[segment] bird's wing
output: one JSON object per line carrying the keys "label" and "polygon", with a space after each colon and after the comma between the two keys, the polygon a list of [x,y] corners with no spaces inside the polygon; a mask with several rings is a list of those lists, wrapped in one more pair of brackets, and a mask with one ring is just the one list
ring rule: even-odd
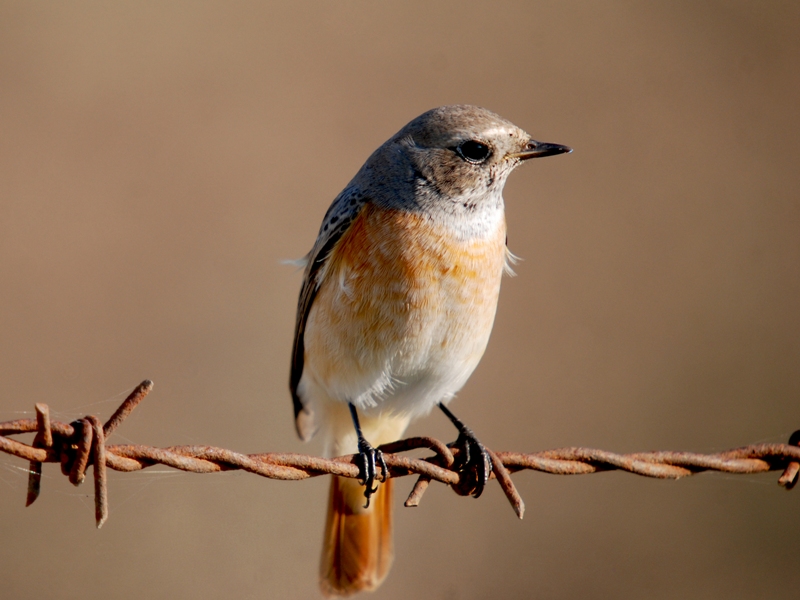
{"label": "bird's wing", "polygon": [[313,411],[304,404],[298,393],[298,386],[301,379],[304,365],[304,334],[309,313],[320,285],[323,268],[336,245],[361,211],[366,202],[363,193],[356,187],[347,187],[334,201],[326,214],[320,229],[316,243],[305,259],[305,269],[303,282],[299,296],[291,365],[290,386],[298,435],[305,441],[313,436],[318,426],[314,421]]}

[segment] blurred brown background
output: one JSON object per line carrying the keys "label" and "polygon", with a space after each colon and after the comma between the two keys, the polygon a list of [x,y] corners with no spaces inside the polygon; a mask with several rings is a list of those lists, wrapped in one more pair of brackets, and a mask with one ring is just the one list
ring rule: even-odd
{"label": "blurred brown background", "polygon": [[[139,380],[154,378],[156,389],[111,441],[162,445],[206,443],[244,451],[321,451],[318,442],[305,447],[295,437],[286,382],[299,274],[279,261],[306,253],[328,205],[374,148],[420,112],[448,102],[488,106],[543,140],[574,145],[574,154],[529,164],[513,175],[506,189],[510,247],[524,259],[504,285],[494,334],[484,360],[453,407],[490,447],[520,452],[579,444],[619,451],[678,449],[710,452],[758,441],[783,442],[800,423],[800,110],[800,4],[789,2],[425,2],[407,3],[219,2],[38,3],[2,1],[0,19],[0,421],[31,415],[34,402],[48,402],[62,421],[93,412],[104,419]],[[459,498],[441,486],[430,489],[419,509],[397,509],[396,566],[376,598],[792,598],[800,584],[800,495],[779,490],[776,476],[700,476],[674,483],[615,473],[571,478],[524,473],[515,476],[529,510],[519,523],[495,485],[478,501]],[[74,489],[48,464],[38,504],[24,510],[25,462],[0,455],[0,596],[11,598],[313,598],[328,481],[276,482],[242,474],[190,475],[159,468],[136,474],[111,473],[111,519],[100,532],[94,530],[90,484]],[[452,427],[438,413],[413,425],[411,433],[454,438]]]}

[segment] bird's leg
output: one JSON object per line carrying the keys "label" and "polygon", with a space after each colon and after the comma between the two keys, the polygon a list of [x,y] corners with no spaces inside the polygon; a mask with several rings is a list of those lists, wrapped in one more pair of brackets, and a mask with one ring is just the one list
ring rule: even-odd
{"label": "bird's leg", "polygon": [[462,482],[456,491],[464,495],[470,494],[477,499],[482,493],[488,481],[492,471],[492,463],[489,454],[470,428],[469,428],[448,409],[443,403],[438,403],[439,407],[460,432],[457,439],[452,445],[460,450],[456,465],[462,478]]}
{"label": "bird's leg", "polygon": [[377,467],[379,464],[382,472],[381,480],[385,481],[388,473],[388,469],[382,452],[371,445],[364,437],[360,424],[356,408],[352,403],[348,403],[352,419],[357,435],[358,441],[359,477],[360,483],[365,486],[364,494],[366,501],[364,508],[368,508],[370,503],[370,498],[378,489],[374,486],[377,476]]}

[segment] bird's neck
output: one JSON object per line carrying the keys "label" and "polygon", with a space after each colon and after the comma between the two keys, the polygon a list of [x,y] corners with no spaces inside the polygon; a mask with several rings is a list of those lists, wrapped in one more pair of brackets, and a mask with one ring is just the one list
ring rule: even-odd
{"label": "bird's neck", "polygon": [[458,239],[465,240],[487,239],[496,235],[498,228],[504,221],[504,203],[501,189],[495,192],[476,194],[465,193],[455,197],[444,197],[419,194],[417,199],[423,212],[437,225],[446,227],[453,232]]}

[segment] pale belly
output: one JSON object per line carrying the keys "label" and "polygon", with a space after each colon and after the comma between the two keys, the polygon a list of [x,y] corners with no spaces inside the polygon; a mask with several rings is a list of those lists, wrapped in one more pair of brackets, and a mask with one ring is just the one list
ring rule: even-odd
{"label": "pale belly", "polygon": [[484,353],[493,324],[505,258],[505,223],[500,214],[495,232],[475,239],[456,240],[441,226],[435,226],[417,214],[366,207],[334,250],[325,267],[324,279],[311,309],[305,331],[305,365],[298,392],[316,411],[331,412],[327,404],[355,404],[368,420],[379,415],[405,421],[429,411],[439,402],[449,400],[465,383]]}

